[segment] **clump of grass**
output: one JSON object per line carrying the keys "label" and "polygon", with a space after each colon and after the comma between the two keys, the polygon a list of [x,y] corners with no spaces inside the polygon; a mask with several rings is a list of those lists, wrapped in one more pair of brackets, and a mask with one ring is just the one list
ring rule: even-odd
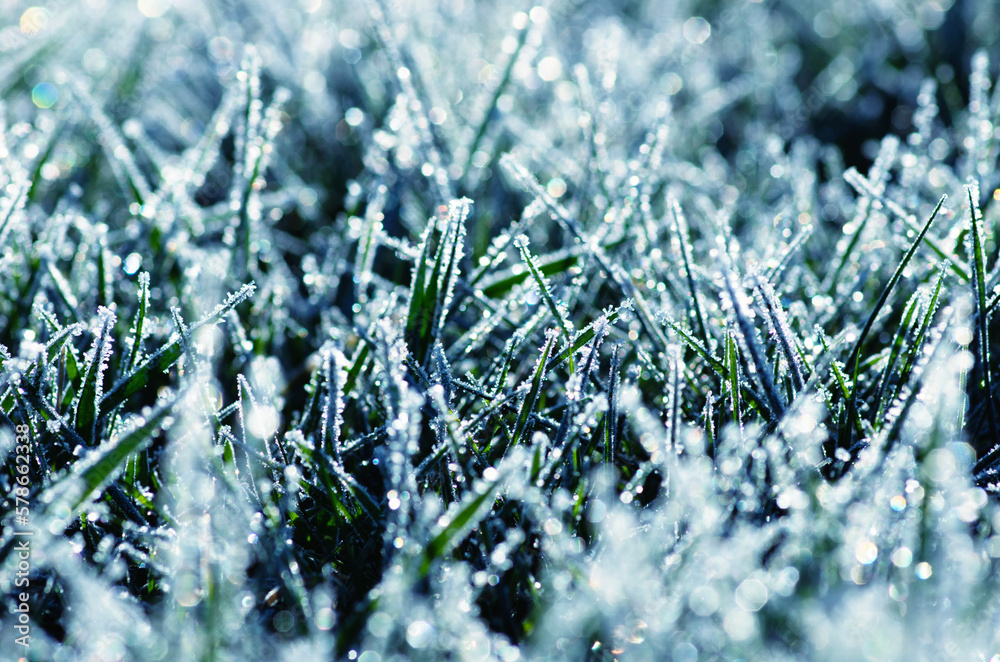
{"label": "clump of grass", "polygon": [[[988,54],[997,44],[962,15],[989,3],[932,4],[865,18],[837,3],[629,3],[303,3],[280,13],[265,3],[111,2],[21,8],[20,26],[0,32],[5,107],[0,108],[0,479],[4,492],[0,553],[5,633],[13,632],[20,592],[29,592],[31,646],[2,643],[28,659],[350,659],[986,659],[997,651],[1000,457],[994,394],[997,287],[997,106]],[[890,135],[860,135],[881,93],[898,97]],[[15,584],[21,530],[33,532],[29,585]],[[949,64],[939,40],[981,47]],[[30,518],[18,522],[16,495],[28,501]]]}

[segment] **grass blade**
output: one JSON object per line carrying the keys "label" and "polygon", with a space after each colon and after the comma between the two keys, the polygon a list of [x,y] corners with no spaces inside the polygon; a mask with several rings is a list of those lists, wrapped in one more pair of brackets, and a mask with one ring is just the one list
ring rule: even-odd
{"label": "grass blade", "polygon": [[996,407],[993,398],[991,369],[989,356],[988,313],[986,298],[985,267],[985,255],[980,225],[982,215],[978,206],[979,189],[978,184],[970,183],[966,187],[970,209],[970,228],[971,241],[968,245],[971,252],[970,262],[974,267],[973,292],[976,306],[977,335],[979,354],[978,358],[982,374],[982,385],[984,389],[991,437],[991,446],[999,442]]}
{"label": "grass blade", "polygon": [[904,310],[902,319],[889,346],[889,354],[885,362],[885,366],[879,379],[875,398],[877,412],[874,421],[874,426],[877,431],[884,419],[885,408],[888,404],[886,397],[890,381],[895,374],[896,367],[903,354],[903,347],[908,342],[913,343],[922,318],[921,313],[927,304],[928,296],[924,290],[918,290],[909,300]]}
{"label": "grass blade", "polygon": [[900,383],[895,386],[891,395],[887,399],[888,403],[896,400],[903,384],[910,380],[910,374],[916,366],[925,342],[926,342],[933,318],[938,308],[947,267],[943,262],[938,269],[938,276],[934,291],[930,298],[928,306],[924,312],[918,332],[907,352],[906,359],[900,373]]}
{"label": "grass blade", "polygon": [[841,429],[841,441],[842,447],[850,446],[843,437],[849,429],[854,427],[858,415],[856,402],[861,350],[864,342],[878,315],[905,269],[939,213],[948,196],[944,195],[940,199],[933,212],[902,259],[883,290],[858,338],[850,355],[848,362],[851,371],[851,389],[847,404],[848,425]]}
{"label": "grass blade", "polygon": [[724,275],[724,282],[727,294],[732,307],[732,313],[736,322],[736,328],[744,349],[752,361],[752,365],[767,400],[767,405],[772,415],[772,421],[780,420],[783,414],[785,406],[775,387],[773,376],[770,369],[765,360],[763,349],[757,339],[757,332],[750,319],[749,311],[745,301],[745,294],[735,281],[733,274],[727,270]]}
{"label": "grass blade", "polygon": [[179,400],[175,400],[159,405],[139,426],[116,441],[112,441],[94,449],[83,459],[73,467],[73,472],[52,485],[40,499],[44,502],[50,504],[49,508],[55,508],[62,504],[67,506],[71,512],[75,512],[109,483],[124,467],[125,462],[128,457],[143,450],[151,443],[159,432],[169,426],[173,419],[169,416]]}
{"label": "grass blade", "polygon": [[776,339],[778,348],[791,377],[794,390],[793,396],[803,390],[805,381],[796,349],[795,337],[788,323],[787,318],[773,288],[763,275],[757,275],[752,277],[753,286],[758,295],[760,305],[764,312],[772,337]]}
{"label": "grass blade", "polygon": [[725,340],[725,356],[726,364],[725,369],[728,374],[728,384],[733,422],[742,430],[740,391],[740,364],[738,354],[738,344],[735,337],[735,331],[731,325],[727,325]]}
{"label": "grass blade", "polygon": [[675,199],[671,198],[669,204],[674,222],[675,231],[679,239],[684,273],[691,298],[691,305],[693,309],[701,338],[706,347],[709,345],[708,334],[692,268],[690,241],[686,220],[679,204]]}
{"label": "grass blade", "polygon": [[[163,347],[144,361],[130,373],[118,381],[102,398],[100,406],[103,411],[110,411],[139,391],[148,383],[152,374],[166,371],[183,353],[183,340],[178,338]],[[242,287],[239,291],[228,296],[227,300],[189,329],[189,336],[205,325],[218,323],[227,313],[252,295],[257,287],[251,283]]]}
{"label": "grass blade", "polygon": [[439,521],[438,531],[434,534],[425,548],[419,570],[421,577],[426,577],[435,561],[456,547],[474,527],[494,500],[497,488],[505,479],[505,474],[494,469],[486,474],[494,477],[467,495],[450,514],[443,517],[443,522]]}
{"label": "grass blade", "polygon": [[542,385],[547,373],[547,362],[558,335],[557,331],[549,331],[546,335],[546,340],[535,366],[527,392],[521,404],[510,442],[504,445],[503,450],[498,454],[502,455],[508,447],[516,445],[524,436],[528,428],[531,417],[538,400]]}
{"label": "grass blade", "polygon": [[522,234],[515,238],[514,243],[520,253],[522,260],[526,265],[538,288],[543,300],[558,324],[559,328],[567,342],[574,337],[573,327],[563,307],[555,301],[548,281],[539,270],[528,248],[528,237]]}
{"label": "grass blade", "polygon": [[104,376],[110,362],[113,340],[111,333],[117,321],[116,315],[106,308],[102,308],[99,313],[100,326],[96,333],[94,344],[88,354],[83,383],[75,412],[74,427],[90,445],[96,441],[95,432],[101,404]]}
{"label": "grass blade", "polygon": [[606,464],[611,465],[614,461],[618,442],[619,403],[621,356],[621,345],[616,343],[612,352],[610,372],[607,391],[608,409],[605,416],[604,435],[604,459]]}
{"label": "grass blade", "polygon": [[666,423],[667,431],[667,454],[678,454],[682,451],[679,436],[681,421],[681,387],[684,370],[681,347],[677,345],[672,345],[667,349],[670,363],[669,367],[668,388],[666,395],[668,414]]}

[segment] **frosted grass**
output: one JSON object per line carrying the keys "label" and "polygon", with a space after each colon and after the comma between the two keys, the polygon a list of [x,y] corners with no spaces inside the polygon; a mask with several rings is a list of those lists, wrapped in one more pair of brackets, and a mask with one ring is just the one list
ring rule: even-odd
{"label": "frosted grass", "polygon": [[[997,286],[997,90],[991,3],[893,2],[859,13],[844,3],[631,3],[465,3],[311,0],[291,4],[97,1],[11,8],[12,24],[0,30],[0,271],[0,447],[4,459],[0,590],[16,603],[15,425],[28,426],[32,544],[30,659],[353,660],[984,659],[997,656],[1000,458],[994,399]],[[941,51],[943,42],[969,44],[961,58]],[[2,632],[13,632],[17,614],[4,610]]]}

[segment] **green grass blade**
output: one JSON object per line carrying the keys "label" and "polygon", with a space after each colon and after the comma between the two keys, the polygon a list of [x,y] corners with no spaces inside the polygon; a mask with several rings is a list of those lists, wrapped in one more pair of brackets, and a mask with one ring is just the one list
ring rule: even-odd
{"label": "green grass blade", "polygon": [[[437,303],[437,277],[441,270],[443,246],[438,228],[439,221],[435,216],[428,223],[421,238],[417,259],[414,263],[407,316],[406,331],[407,344],[411,353],[422,363],[426,350],[429,346],[429,339],[432,322]],[[434,254],[434,261],[428,273],[428,257]]]}
{"label": "green grass blade", "polygon": [[463,169],[463,173],[468,173],[474,156],[487,133],[489,127],[495,115],[498,102],[509,84],[516,66],[526,43],[529,33],[535,28],[530,25],[516,27],[515,29],[518,34],[515,48],[509,56],[504,70],[493,90],[485,90],[490,96],[489,102],[481,109],[483,115],[466,151],[467,159]]}
{"label": "green grass blade", "polygon": [[726,378],[727,374],[727,370],[725,365],[711,354],[709,350],[704,346],[695,338],[674,321],[666,318],[663,322],[668,325],[681,339],[686,345],[705,361],[708,366],[721,377]]}
{"label": "green grass blade", "polygon": [[128,457],[145,449],[160,431],[169,425],[172,420],[169,416],[177,404],[176,400],[157,406],[141,425],[125,435],[116,442],[112,441],[94,449],[84,458],[74,465],[72,473],[54,483],[41,498],[41,501],[49,504],[49,508],[54,508],[61,504],[68,506],[71,512],[75,512],[102,489],[124,468],[124,464]]}
{"label": "green grass blade", "polygon": [[565,444],[574,422],[573,418],[583,397],[589,379],[598,362],[600,347],[608,333],[608,325],[604,316],[598,319],[604,321],[603,325],[594,326],[594,335],[585,361],[569,379],[566,395],[568,401],[553,444],[553,448],[562,448]]}
{"label": "green grass blade", "polygon": [[[943,195],[929,218],[893,273],[883,290],[857,340],[848,360],[848,365],[851,370],[851,389],[847,404],[848,428],[854,428],[854,422],[858,415],[856,402],[857,388],[861,352],[863,344],[894,287],[901,277],[906,267],[923,240],[942,207],[948,196]],[[842,430],[842,435],[846,433]]]}
{"label": "green grass blade", "polygon": [[480,520],[494,500],[494,494],[498,487],[505,479],[504,473],[493,470],[495,477],[462,499],[452,516],[445,515],[445,522],[433,536],[425,547],[419,570],[420,577],[426,577],[435,561],[455,548]]}
{"label": "green grass blade", "polygon": [[548,369],[552,369],[568,359],[581,350],[589,343],[603,330],[605,331],[623,316],[632,313],[632,303],[627,301],[614,309],[603,313],[599,318],[579,332],[565,348],[551,358]]}
{"label": "green grass blade", "polygon": [[77,335],[85,329],[85,325],[78,323],[74,323],[63,328],[56,333],[46,344],[44,353],[45,355],[45,362],[49,363],[55,360],[58,354],[71,338]]}
{"label": "green grass blade", "polygon": [[96,250],[97,285],[96,290],[98,307],[108,307],[111,301],[110,282],[110,275],[108,269],[108,253],[103,238],[97,243]]}
{"label": "green grass blade", "polygon": [[672,344],[668,349],[669,365],[668,388],[666,396],[668,408],[667,423],[667,454],[681,452],[680,436],[681,418],[681,388],[685,368],[683,362],[681,346]]}
{"label": "green grass blade", "polygon": [[359,341],[353,359],[345,381],[343,392],[345,397],[350,396],[362,372],[366,365],[370,354],[371,346],[368,342],[363,339]]}
{"label": "green grass blade", "polygon": [[993,397],[989,345],[987,300],[985,276],[985,254],[980,226],[982,215],[978,206],[979,186],[973,183],[966,186],[970,210],[970,224],[971,240],[969,247],[973,254],[970,260],[974,267],[973,293],[975,297],[979,356],[977,357],[981,366],[983,386],[985,394],[992,444],[996,444],[999,440],[996,407]]}
{"label": "green grass blade", "polygon": [[559,329],[568,343],[574,336],[573,327],[563,307],[555,301],[549,282],[539,270],[528,248],[528,237],[522,234],[515,238],[514,242],[520,253],[522,260],[535,281],[543,300],[558,324]]}
{"label": "green grass blade", "polygon": [[614,464],[618,442],[619,401],[621,358],[621,344],[616,344],[612,352],[610,372],[607,390],[608,408],[605,416],[604,437],[604,460],[607,465]]}
{"label": "green grass blade", "polygon": [[103,380],[110,361],[113,341],[111,334],[117,321],[116,315],[104,307],[100,313],[100,326],[96,333],[96,338],[88,355],[84,375],[83,383],[75,412],[74,427],[90,445],[95,442],[95,432],[103,391]]}
{"label": "green grass blade", "polygon": [[368,300],[368,291],[372,278],[376,252],[378,247],[378,238],[382,231],[383,210],[388,189],[383,185],[378,185],[374,195],[366,206],[364,220],[355,259],[354,274],[355,296],[359,304],[363,309]]}
{"label": "green grass blade", "polygon": [[680,242],[682,261],[685,277],[691,298],[691,306],[694,310],[695,316],[702,342],[707,346],[709,344],[707,327],[705,322],[692,268],[690,240],[687,224],[680,206],[676,200],[671,198],[669,204],[674,222],[674,227]]}
{"label": "green grass blade", "polygon": [[531,416],[534,412],[547,371],[546,369],[549,356],[556,341],[557,333],[549,331],[547,335],[545,344],[542,348],[540,357],[536,363],[529,388],[521,405],[509,445],[513,446],[517,444],[525,434],[529,425]]}
{"label": "green grass blade", "polygon": [[907,304],[900,323],[889,346],[889,354],[884,368],[878,382],[878,387],[875,399],[877,406],[877,412],[874,422],[874,426],[877,431],[884,419],[885,408],[889,402],[886,398],[890,379],[894,376],[898,361],[904,355],[903,348],[908,339],[912,344],[922,318],[921,311],[926,304],[928,298],[924,290],[919,290],[910,299]]}
{"label": "green grass blade", "polygon": [[738,356],[738,344],[735,337],[735,331],[731,325],[727,325],[725,341],[725,354],[726,364],[724,372],[728,372],[728,384],[730,395],[730,403],[733,421],[738,427],[742,426],[741,418],[740,379],[740,364]]}
{"label": "green grass blade", "polygon": [[[578,264],[584,251],[581,247],[575,246],[569,249],[555,251],[546,255],[535,258],[535,266],[543,276],[550,276],[565,272]],[[501,272],[492,279],[485,281],[482,287],[483,295],[492,298],[499,298],[510,292],[513,288],[527,280],[531,275],[528,271],[519,269]]]}
{"label": "green grass blade", "polygon": [[926,342],[933,318],[938,308],[947,267],[946,263],[942,263],[938,271],[938,276],[934,291],[930,298],[929,303],[923,315],[918,332],[907,352],[906,359],[900,373],[900,382],[895,386],[891,395],[887,399],[888,403],[895,401],[903,384],[909,381],[911,373],[916,366],[925,342]]}
{"label": "green grass blade", "polygon": [[[874,190],[870,182],[852,167],[844,173],[844,179],[862,194],[880,202],[883,206],[900,219],[909,231],[920,234],[921,230],[916,224],[915,216],[902,209],[898,205]],[[952,252],[942,248],[937,242],[929,236],[924,236],[923,240],[930,249],[942,260],[948,261],[950,269],[965,283],[971,282],[971,277],[967,266]]]}
{"label": "green grass blade", "polygon": [[743,347],[752,361],[752,367],[755,371],[766,398],[772,421],[780,420],[783,414],[785,406],[775,386],[771,370],[765,359],[763,349],[758,341],[756,329],[752,323],[745,301],[745,294],[736,282],[734,274],[727,270],[724,279],[726,291],[732,306],[732,313],[736,323],[736,328]]}
{"label": "green grass blade", "polygon": [[346,360],[342,353],[336,349],[330,349],[323,352],[323,388],[325,396],[323,400],[321,419],[321,448],[327,453],[336,458],[339,464],[341,460],[341,433],[344,423],[343,413],[344,409],[344,367]]}
{"label": "green grass blade", "polygon": [[45,260],[47,271],[53,282],[57,293],[60,299],[69,310],[69,312],[74,318],[78,319],[79,303],[76,297],[72,292],[71,286],[64,276],[56,267],[51,260]]}
{"label": "green grass blade", "polygon": [[[664,323],[677,333],[685,345],[703,359],[716,374],[724,380],[732,379],[732,374],[726,364],[716,358],[692,336],[673,320],[663,319]],[[743,396],[747,397],[749,405],[766,417],[771,416],[763,398],[748,382],[744,382],[740,387]]]}
{"label": "green grass blade", "polygon": [[[144,361],[130,373],[118,381],[103,397],[100,404],[102,411],[110,411],[139,391],[148,383],[152,374],[166,371],[183,353],[182,339],[178,338],[163,347]],[[252,295],[257,287],[251,283],[242,287],[238,292],[230,294],[225,302],[217,306],[215,310],[189,328],[189,334],[206,325],[218,323],[227,313]]]}
{"label": "green grass blade", "polygon": [[526,189],[546,206],[554,219],[562,225],[595,259],[624,297],[632,299],[640,322],[649,334],[657,350],[662,352],[668,343],[643,296],[633,285],[628,275],[617,264],[613,264],[599,243],[588,238],[575,218],[556,200],[547,191],[530,172],[509,153],[501,156],[500,165],[506,170]]}
{"label": "green grass blade", "polygon": [[149,289],[150,277],[148,272],[141,272],[138,277],[139,290],[138,295],[138,307],[132,331],[132,344],[125,362],[122,367],[122,374],[128,374],[133,369],[140,354],[145,331],[145,321],[149,305]]}
{"label": "green grass blade", "polygon": [[805,381],[796,348],[795,337],[790,327],[784,310],[773,287],[763,275],[757,275],[753,279],[759,302],[764,313],[773,338],[777,340],[777,346],[779,350],[791,377],[793,389],[793,396],[803,390]]}
{"label": "green grass blade", "polygon": [[444,253],[447,261],[439,275],[438,292],[435,308],[431,339],[432,344],[440,338],[450,309],[454,304],[455,290],[459,278],[461,262],[464,255],[464,245],[466,233],[466,223],[471,211],[471,200],[463,198],[450,203],[445,231],[445,239],[442,243]]}
{"label": "green grass blade", "polygon": [[513,359],[514,354],[519,344],[523,341],[523,337],[516,333],[512,338],[507,341],[501,360],[500,370],[493,387],[493,399],[497,398],[506,387],[507,376]]}

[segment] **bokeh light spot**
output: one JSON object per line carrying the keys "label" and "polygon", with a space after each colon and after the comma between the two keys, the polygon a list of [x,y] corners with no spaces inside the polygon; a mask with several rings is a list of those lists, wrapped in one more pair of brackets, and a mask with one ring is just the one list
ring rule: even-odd
{"label": "bokeh light spot", "polygon": [[52,83],[44,82],[35,86],[32,91],[32,100],[37,107],[42,108],[51,108],[58,100],[59,96],[57,88]]}

